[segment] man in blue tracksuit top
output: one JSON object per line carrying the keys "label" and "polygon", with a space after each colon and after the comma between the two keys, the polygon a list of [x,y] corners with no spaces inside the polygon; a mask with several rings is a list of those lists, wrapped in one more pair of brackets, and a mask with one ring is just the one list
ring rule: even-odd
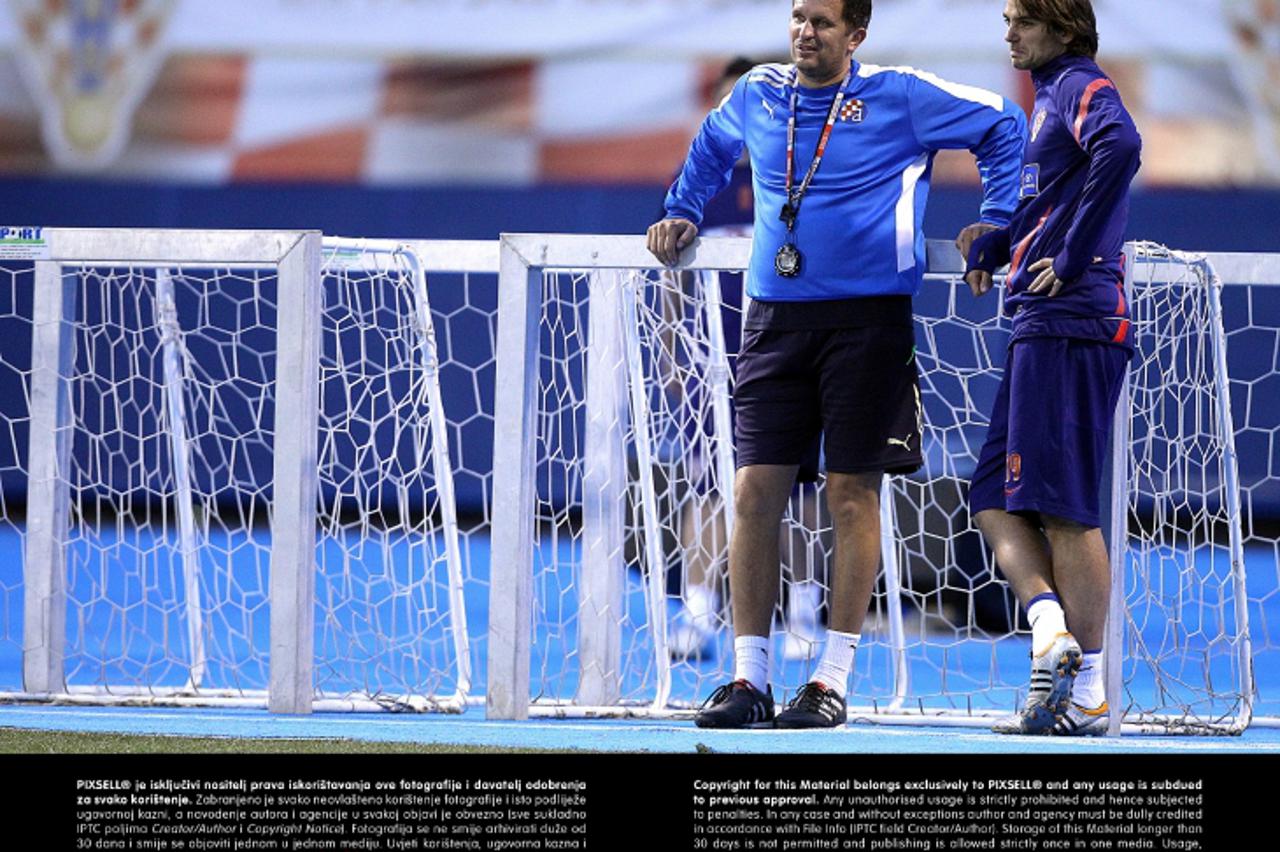
{"label": "man in blue tracksuit top", "polygon": [[[648,247],[663,264],[678,263],[680,250],[693,241],[707,201],[723,188],[744,146],[750,154],[755,202],[753,249],[746,283],[751,302],[735,375],[736,519],[728,555],[736,657],[734,681],[716,690],[694,719],[703,727],[819,727],[845,723],[848,674],[875,583],[880,551],[879,492],[884,472],[910,472],[922,465],[920,404],[911,305],[925,269],[923,218],[933,155],[942,148],[969,148],[977,157],[984,193],[980,221],[961,232],[965,241],[1006,224],[1015,206],[1026,122],[1021,110],[991,92],[944,81],[915,69],[875,67],[852,60],[871,18],[871,0],[793,0],[790,24],[792,65],[759,65],[740,79],[729,96],[705,120],[666,202],[666,218],[649,228]],[[768,681],[770,627],[779,587],[779,525],[796,473],[814,459],[820,438],[825,452],[827,501],[835,529],[827,642],[812,679],[777,718]]]}
{"label": "man in blue tracksuit top", "polygon": [[1004,13],[1013,66],[1031,73],[1036,92],[1018,206],[1008,227],[957,243],[970,260],[966,279],[977,296],[989,291],[994,268],[1009,263],[1005,304],[1013,327],[1004,376],[970,490],[970,512],[995,552],[997,563],[1026,610],[1032,629],[1032,676],[1025,709],[995,725],[997,732],[1072,735],[1105,733],[1108,721],[1101,662],[1110,580],[1108,556],[1099,526],[1099,489],[1116,402],[1132,350],[1130,322],[1123,286],[1122,238],[1127,219],[1129,185],[1138,168],[1141,141],[1112,81],[1096,66],[1097,32],[1090,0],[1008,0]]}

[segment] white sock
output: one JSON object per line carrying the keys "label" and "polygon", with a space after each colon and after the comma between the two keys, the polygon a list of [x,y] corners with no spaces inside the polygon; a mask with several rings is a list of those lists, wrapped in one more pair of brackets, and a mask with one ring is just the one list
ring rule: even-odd
{"label": "white sock", "polygon": [[812,628],[817,622],[817,612],[821,603],[822,593],[822,587],[818,582],[810,580],[794,583],[791,587],[788,602],[788,626],[794,633],[798,627]]}
{"label": "white sock", "polygon": [[1032,629],[1032,645],[1034,654],[1041,654],[1061,634],[1067,632],[1064,613],[1056,595],[1045,594],[1036,597],[1027,608],[1027,617]]}
{"label": "white sock", "polygon": [[769,639],[765,637],[747,635],[736,637],[734,643],[735,667],[734,680],[746,680],[762,693],[768,691],[769,658]]}
{"label": "white sock", "polygon": [[715,626],[715,619],[718,609],[717,594],[705,585],[695,584],[687,587],[684,594],[684,604],[690,618],[690,623],[701,631],[709,633],[713,631]]}
{"label": "white sock", "polygon": [[1084,652],[1080,671],[1074,683],[1072,691],[1072,701],[1086,709],[1096,709],[1105,702],[1105,675],[1102,650]]}
{"label": "white sock", "polygon": [[847,694],[848,680],[857,646],[860,640],[860,634],[845,633],[828,629],[826,642],[823,653],[812,679],[819,682],[838,693],[842,698]]}

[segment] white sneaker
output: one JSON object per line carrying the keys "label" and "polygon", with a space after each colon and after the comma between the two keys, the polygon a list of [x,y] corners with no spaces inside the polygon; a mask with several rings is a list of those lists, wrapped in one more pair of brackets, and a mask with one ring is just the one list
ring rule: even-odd
{"label": "white sneaker", "polygon": [[1068,713],[1072,685],[1081,665],[1083,656],[1079,644],[1070,633],[1061,633],[1039,654],[1033,653],[1031,679],[1026,702],[1021,712],[1000,720],[993,725],[992,731],[1004,734],[1047,734]]}
{"label": "white sneaker", "polygon": [[991,727],[992,732],[999,734],[1014,735],[1028,733],[1023,726],[1023,713],[1019,711],[1000,718]]}
{"label": "white sneaker", "polygon": [[1051,736],[1100,736],[1106,734],[1109,721],[1109,708],[1105,700],[1100,707],[1092,709],[1086,708],[1072,702],[1067,711],[1057,722],[1050,731]]}

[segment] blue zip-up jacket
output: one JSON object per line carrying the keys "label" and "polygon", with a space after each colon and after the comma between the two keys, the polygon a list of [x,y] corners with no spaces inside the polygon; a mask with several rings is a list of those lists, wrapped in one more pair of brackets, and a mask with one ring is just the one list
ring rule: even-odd
{"label": "blue zip-up jacket", "polygon": [[[1073,337],[1132,347],[1128,308],[1123,291],[1123,239],[1128,216],[1130,184],[1140,165],[1141,139],[1112,81],[1088,57],[1064,55],[1031,72],[1036,94],[1022,175],[1019,204],[1007,229],[988,235],[970,256],[985,254],[979,267],[991,270],[1008,262],[1010,269],[1006,284],[1005,311],[1013,317],[1013,340],[1035,336]],[[1041,258],[1052,258],[1054,271],[1064,283],[1056,296],[1027,293],[1026,288],[1037,277],[1028,268]]]}
{"label": "blue zip-up jacket", "polygon": [[[755,202],[754,243],[747,280],[747,294],[760,301],[807,301],[890,295],[914,295],[919,289],[925,264],[923,219],[934,153],[943,148],[967,148],[976,154],[984,190],[980,220],[1004,226],[1017,203],[1019,166],[1026,137],[1026,119],[1019,107],[984,89],[950,83],[916,69],[880,67],[853,61],[849,89],[819,169],[802,201],[795,233],[797,246],[804,258],[800,276],[786,279],[774,271],[774,255],[786,239],[786,227],[778,218],[785,199],[786,143],[793,65],[763,64],[744,75],[724,101],[704,119],[682,170],[666,197],[666,215],[700,223],[707,202],[725,186],[744,145],[750,154]],[[795,159],[796,185],[807,171],[838,85],[815,89],[799,86]]]}

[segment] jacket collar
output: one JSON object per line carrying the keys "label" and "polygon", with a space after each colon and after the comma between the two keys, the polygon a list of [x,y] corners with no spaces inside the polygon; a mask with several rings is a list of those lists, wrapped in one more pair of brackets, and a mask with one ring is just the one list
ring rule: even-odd
{"label": "jacket collar", "polygon": [[1037,88],[1041,87],[1054,80],[1063,72],[1082,63],[1092,65],[1093,61],[1086,57],[1069,53],[1065,53],[1031,71],[1032,81]]}

